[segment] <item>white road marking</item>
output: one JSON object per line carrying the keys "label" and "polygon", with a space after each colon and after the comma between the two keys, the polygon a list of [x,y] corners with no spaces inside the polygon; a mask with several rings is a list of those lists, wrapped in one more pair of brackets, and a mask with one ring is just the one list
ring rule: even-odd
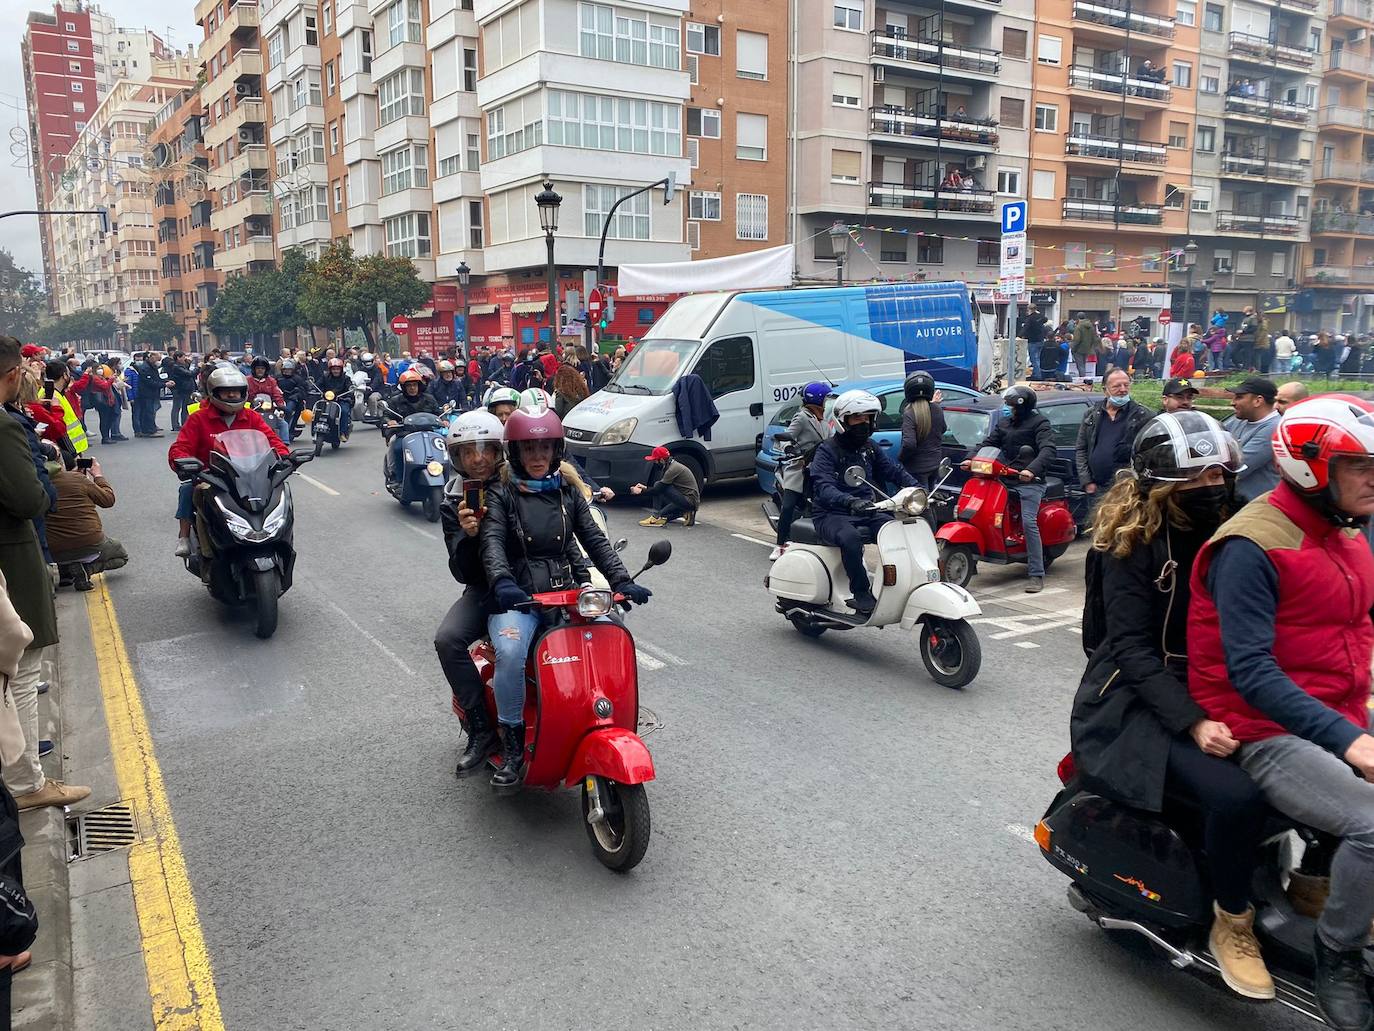
{"label": "white road marking", "polygon": [[309,483],[328,495],[333,496],[340,496],[340,492],[337,491],[318,480],[304,473],[297,473],[298,477],[308,483]]}
{"label": "white road marking", "polygon": [[1016,647],[1024,649],[1035,649],[1040,646],[1034,642],[1026,641],[1013,642]]}
{"label": "white road marking", "polygon": [[[1004,603],[1008,600],[1015,598],[1023,598],[1025,593],[1022,585],[1011,588],[982,594],[971,592],[980,603],[991,602]],[[1066,587],[1046,587],[1040,593],[1041,597],[1057,593],[1066,593]]]}
{"label": "white road marking", "polygon": [[1023,636],[1045,630],[1067,627],[1080,621],[1082,616],[1081,608],[1076,607],[1044,612],[974,618],[968,621],[973,624],[988,624],[1003,628],[1002,632],[990,636],[991,641]]}
{"label": "white road marking", "polygon": [[325,604],[337,613],[359,633],[409,676],[413,677],[417,675],[398,655],[360,625],[343,609],[321,592],[319,592]]}
{"label": "white road marking", "polygon": [[409,529],[431,540],[437,541],[441,540],[439,535],[414,525],[404,524]]}
{"label": "white road marking", "polygon": [[1016,824],[1007,824],[1005,830],[1013,836],[1028,842],[1033,845],[1038,845],[1034,836],[1034,832],[1027,826]]}
{"label": "white road marking", "polygon": [[637,653],[637,662],[641,669],[647,672],[651,672],[665,668],[665,663],[648,655],[641,653]]}
{"label": "white road marking", "polygon": [[639,648],[643,649],[658,657],[661,661],[678,666],[685,666],[689,665],[687,661],[673,654],[660,646],[641,640],[636,642]]}
{"label": "white road marking", "polygon": [[772,541],[768,541],[740,533],[732,533],[731,536],[749,542],[769,547],[770,548],[776,546],[776,542]]}

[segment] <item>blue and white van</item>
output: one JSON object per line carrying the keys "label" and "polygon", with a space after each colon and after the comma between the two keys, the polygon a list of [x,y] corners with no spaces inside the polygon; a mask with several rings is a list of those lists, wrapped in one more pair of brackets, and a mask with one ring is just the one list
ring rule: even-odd
{"label": "blue and white van", "polygon": [[[707,293],[686,296],[674,303],[639,342],[605,389],[578,404],[563,421],[568,448],[596,480],[621,490],[648,477],[645,456],[656,446],[666,446],[703,484],[720,479],[753,474],[760,436],[773,417],[811,381],[891,380],[924,369],[941,382],[972,386],[980,382],[978,340],[966,285],[953,282],[880,284],[866,286]],[[720,415],[708,439],[679,430],[673,387],[688,373],[701,377]]]}

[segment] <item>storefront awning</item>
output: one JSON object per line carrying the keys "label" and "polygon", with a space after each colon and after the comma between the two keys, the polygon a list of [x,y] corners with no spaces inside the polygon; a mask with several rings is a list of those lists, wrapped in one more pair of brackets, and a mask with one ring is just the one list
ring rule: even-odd
{"label": "storefront awning", "polygon": [[547,301],[539,301],[517,302],[510,305],[510,311],[514,314],[520,314],[524,315],[544,313],[547,309]]}
{"label": "storefront awning", "polygon": [[474,316],[494,314],[497,310],[498,306],[494,304],[471,305],[468,311],[469,316]]}

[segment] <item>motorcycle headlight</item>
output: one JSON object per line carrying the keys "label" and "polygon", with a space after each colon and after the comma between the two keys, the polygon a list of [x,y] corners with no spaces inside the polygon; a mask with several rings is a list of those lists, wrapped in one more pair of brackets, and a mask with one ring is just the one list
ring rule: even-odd
{"label": "motorcycle headlight", "polygon": [[285,489],[282,498],[264,520],[264,534],[268,536],[275,535],[282,527],[286,520],[288,513],[288,502],[289,494]]}
{"label": "motorcycle headlight", "polygon": [[234,536],[242,540],[252,543],[257,543],[268,539],[271,535],[266,531],[255,530],[247,520],[228,509],[220,498],[216,497],[215,501],[225,520],[227,527]]}
{"label": "motorcycle headlight", "polygon": [[442,474],[444,467],[442,463],[436,460],[432,460],[427,464],[426,468],[429,475],[438,476]]}
{"label": "motorcycle headlight", "polygon": [[609,590],[589,588],[584,590],[579,594],[577,606],[579,615],[590,618],[600,617],[610,612],[614,604],[613,594]]}
{"label": "motorcycle headlight", "polygon": [[907,514],[914,516],[920,515],[927,507],[929,499],[927,493],[922,489],[917,489],[907,498],[903,507]]}
{"label": "motorcycle headlight", "polygon": [[637,428],[637,418],[630,417],[616,422],[606,428],[597,435],[594,440],[594,445],[610,445],[627,443]]}

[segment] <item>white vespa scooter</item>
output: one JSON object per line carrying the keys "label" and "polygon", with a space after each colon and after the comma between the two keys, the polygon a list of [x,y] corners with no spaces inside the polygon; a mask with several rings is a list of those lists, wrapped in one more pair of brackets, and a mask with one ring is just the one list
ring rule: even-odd
{"label": "white vespa scooter", "polygon": [[[799,518],[792,524],[788,549],[772,564],[764,586],[776,597],[776,609],[805,636],[818,637],[827,630],[900,625],[902,629],[917,631],[921,659],[931,677],[942,686],[960,689],[974,680],[981,666],[981,645],[967,619],[981,615],[981,607],[966,589],[940,580],[937,544],[924,512],[929,500],[924,489],[907,487],[891,498],[865,479],[861,468],[853,466],[846,470],[845,480],[850,486],[869,485],[883,500],[874,503],[875,512],[892,512],[895,518],[881,526],[876,539],[877,563],[866,548],[866,561],[877,603],[871,615],[863,616],[844,604],[849,585],[838,548],[821,544],[811,519]],[[777,512],[767,503],[764,511],[776,529]]]}

